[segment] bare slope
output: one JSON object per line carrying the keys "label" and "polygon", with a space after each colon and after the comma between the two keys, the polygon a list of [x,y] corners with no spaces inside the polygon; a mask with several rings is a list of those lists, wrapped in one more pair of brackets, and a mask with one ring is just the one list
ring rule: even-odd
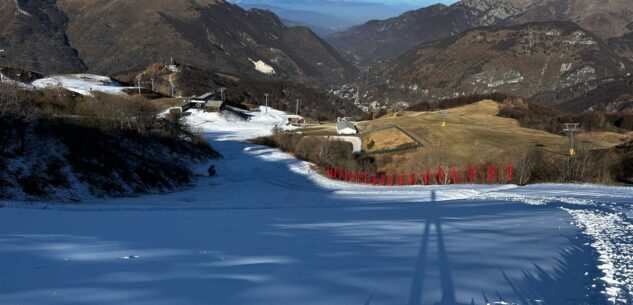
{"label": "bare slope", "polygon": [[12,65],[38,71],[53,71],[58,73],[83,71],[87,68],[77,55],[75,50],[68,43],[65,31],[68,21],[67,16],[56,6],[55,1],[0,1],[0,51],[0,66]]}
{"label": "bare slope", "polygon": [[[114,74],[124,71],[140,70],[154,62],[165,62],[172,59],[205,69],[212,69],[254,78],[277,79],[289,79],[301,81],[325,80],[337,81],[354,74],[355,69],[333,49],[308,29],[301,27],[287,27],[272,13],[260,10],[246,11],[223,0],[160,0],[156,1],[144,0],[133,1],[121,0],[59,0],[30,2],[21,8],[26,12],[18,17],[20,27],[4,25],[0,30],[3,34],[0,46],[11,50],[29,49],[37,44],[37,52],[47,52],[46,56],[33,57],[19,52],[9,53],[5,62],[15,62],[42,72],[58,72],[65,69],[81,69],[82,65],[70,65],[73,61],[82,62],[89,71],[100,74]],[[13,16],[15,9],[11,4],[4,4],[0,9],[2,15]],[[48,52],[47,45],[59,46],[65,53]],[[46,45],[38,41],[42,37],[52,41]]]}

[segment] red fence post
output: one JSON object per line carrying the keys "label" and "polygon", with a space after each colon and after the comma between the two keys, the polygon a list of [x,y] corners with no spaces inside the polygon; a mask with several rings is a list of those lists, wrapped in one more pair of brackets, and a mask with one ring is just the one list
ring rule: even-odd
{"label": "red fence post", "polygon": [[508,181],[511,182],[512,182],[513,178],[513,164],[511,163],[509,163],[508,170]]}
{"label": "red fence post", "polygon": [[493,165],[489,165],[489,182],[492,184],[494,181],[494,174]]}
{"label": "red fence post", "polygon": [[376,185],[376,175],[374,175],[376,174],[372,175],[372,184],[375,185]]}
{"label": "red fence post", "polygon": [[443,174],[442,169],[440,166],[438,169],[438,176],[437,180],[438,184],[442,184],[443,176],[444,176]]}
{"label": "red fence post", "polygon": [[428,185],[429,183],[429,171],[427,171],[429,170],[425,171],[424,180],[424,185]]}
{"label": "red fence post", "polygon": [[393,175],[392,173],[389,177],[389,181],[388,185],[393,185]]}
{"label": "red fence post", "polygon": [[414,185],[414,175],[415,174],[411,173],[409,175],[409,185]]}
{"label": "red fence post", "polygon": [[381,179],[381,185],[383,185],[384,187],[386,180],[385,182],[386,178],[385,180],[385,174],[382,174]]}
{"label": "red fence post", "polygon": [[457,177],[456,173],[456,169],[454,167],[452,170],[452,182],[453,184],[457,184],[456,175]]}
{"label": "red fence post", "polygon": [[400,173],[399,178],[399,185],[402,186],[403,184],[403,175],[404,174]]}

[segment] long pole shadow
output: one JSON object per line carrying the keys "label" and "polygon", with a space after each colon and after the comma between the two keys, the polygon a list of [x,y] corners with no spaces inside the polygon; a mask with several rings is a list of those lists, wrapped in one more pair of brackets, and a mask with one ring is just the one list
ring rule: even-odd
{"label": "long pole shadow", "polygon": [[440,278],[442,289],[442,299],[440,304],[444,304],[449,305],[457,304],[453,282],[448,255],[445,245],[441,223],[439,217],[435,221],[437,236],[439,263]]}
{"label": "long pole shadow", "polygon": [[[423,287],[426,273],[429,237],[432,224],[435,228],[437,240],[438,256],[438,265],[442,295],[439,304],[446,305],[460,305],[457,301],[450,263],[442,229],[441,218],[437,217],[432,217],[432,219],[427,219],[416,262],[415,271],[408,303],[410,305],[422,305]],[[471,304],[475,300],[471,300]]]}
{"label": "long pole shadow", "polygon": [[426,267],[428,244],[429,234],[430,228],[430,224],[427,220],[425,227],[420,247],[417,258],[416,263],[412,285],[408,305],[421,305],[424,280],[426,271]]}

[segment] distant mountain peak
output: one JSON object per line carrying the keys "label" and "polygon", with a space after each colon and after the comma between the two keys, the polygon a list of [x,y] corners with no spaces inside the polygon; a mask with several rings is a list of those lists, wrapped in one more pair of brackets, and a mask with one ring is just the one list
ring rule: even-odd
{"label": "distant mountain peak", "polygon": [[618,37],[630,31],[633,27],[633,7],[630,0],[463,0],[447,7],[437,6],[427,7],[407,12],[397,17],[369,22],[330,36],[327,40],[350,60],[365,68],[383,60],[393,58],[422,43],[452,36],[477,26],[510,25],[548,21],[573,21],[585,29],[595,33],[602,39]]}

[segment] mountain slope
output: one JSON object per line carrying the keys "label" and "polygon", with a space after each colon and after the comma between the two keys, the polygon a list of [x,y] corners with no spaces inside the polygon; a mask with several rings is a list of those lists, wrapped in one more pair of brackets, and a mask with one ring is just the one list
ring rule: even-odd
{"label": "mountain slope", "polygon": [[621,56],[628,59],[629,61],[633,62],[633,32],[629,33],[620,37],[609,39],[608,43],[614,50],[617,53]]}
{"label": "mountain slope", "polygon": [[574,93],[573,98],[557,106],[560,109],[570,112],[599,111],[615,112],[622,111],[633,111],[633,76],[626,76],[628,77],[619,78],[612,80],[608,80],[594,84],[588,84],[590,88],[579,88],[573,87],[568,90]]}
{"label": "mountain slope", "polygon": [[[611,77],[625,75],[631,71],[633,65],[618,56],[596,36],[570,22],[548,22],[546,23],[534,23],[510,27],[484,27],[473,29],[456,36],[422,45],[393,60],[380,65],[372,70],[368,80],[368,96],[378,99],[400,99],[405,101],[426,100],[433,100],[480,93],[502,92],[527,97],[550,92],[555,96],[558,91],[587,82]],[[543,102],[551,104],[564,102],[563,100],[549,99]]]}
{"label": "mountain slope", "polygon": [[328,41],[349,59],[363,67],[368,67],[379,61],[397,56],[421,43],[436,40],[454,35],[476,26],[492,25],[525,11],[527,5],[537,0],[520,1],[514,0],[465,0],[449,6],[439,4],[408,12],[396,17],[385,20],[374,20],[328,37]]}
{"label": "mountain slope", "polygon": [[28,2],[22,1],[0,1],[0,50],[4,50],[0,57],[0,65],[5,66],[9,64],[16,66],[26,67],[32,70],[61,72],[84,71],[86,68],[82,61],[78,58],[75,50],[68,45],[65,30],[68,20],[65,14],[55,5],[55,1],[49,0],[45,1],[32,1]]}
{"label": "mountain slope", "polygon": [[540,0],[521,14],[510,18],[509,22],[515,24],[543,21],[571,21],[596,34],[603,39],[606,39],[623,35],[630,32],[633,21],[633,3],[629,0]]}
{"label": "mountain slope", "polygon": [[540,21],[574,21],[587,30],[594,32],[603,39],[620,36],[630,31],[633,23],[633,6],[628,0],[464,0],[450,6],[436,5],[405,13],[397,17],[380,21],[373,21],[330,36],[327,40],[349,59],[366,68],[381,60],[393,58],[422,43],[454,35],[477,26],[500,25],[515,25]]}
{"label": "mountain slope", "polygon": [[[159,0],[155,1],[145,0],[130,1],[122,0],[58,0],[37,2],[23,9],[34,12],[47,8],[55,9],[65,21],[52,29],[58,29],[67,49],[76,50],[75,60],[83,62],[90,72],[110,75],[125,71],[140,70],[152,63],[172,59],[206,69],[218,70],[254,78],[289,79],[302,81],[323,80],[337,81],[354,74],[354,68],[333,49],[308,29],[299,27],[288,28],[272,13],[260,10],[246,11],[223,0]],[[38,58],[37,62],[26,65],[33,67],[40,66],[42,72],[56,72],[66,66],[57,63],[71,61],[52,53],[49,58]],[[38,19],[23,23],[26,29],[41,36],[49,34],[36,23],[42,21]],[[23,48],[36,41],[31,38],[27,40],[13,39],[12,47]],[[14,29],[2,27],[9,38],[17,35]],[[8,59],[23,60],[22,56],[18,54]],[[3,14],[8,13],[8,8],[3,8]]]}

